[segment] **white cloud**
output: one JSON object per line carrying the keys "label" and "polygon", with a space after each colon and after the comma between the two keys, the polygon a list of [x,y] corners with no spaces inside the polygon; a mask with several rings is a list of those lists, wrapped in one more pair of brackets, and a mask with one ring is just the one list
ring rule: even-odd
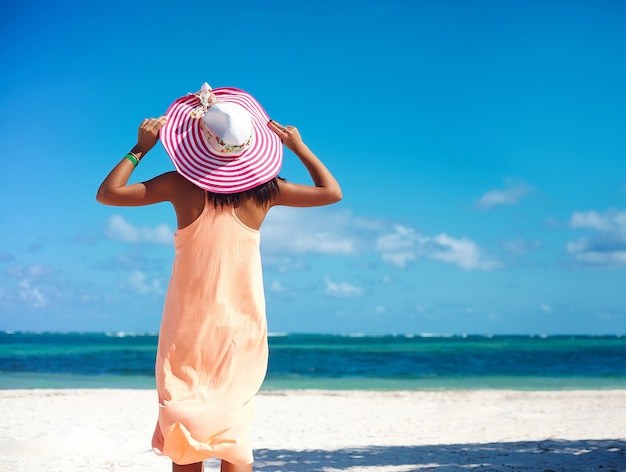
{"label": "white cloud", "polygon": [[285,288],[280,281],[272,281],[269,288],[271,291],[278,292],[284,292],[285,290]]}
{"label": "white cloud", "polygon": [[424,258],[454,264],[466,270],[490,270],[498,268],[500,264],[489,258],[479,246],[472,241],[465,238],[457,239],[443,233],[433,237],[424,236],[412,229],[399,225],[395,225],[393,233],[384,234],[378,238],[376,248],[381,252],[383,260],[400,268],[404,268],[409,261]]}
{"label": "white cloud", "polygon": [[263,225],[262,233],[262,245],[264,252],[302,254],[313,253],[331,255],[352,255],[356,253],[357,239],[352,234],[350,223],[355,221],[348,212],[339,212],[321,208],[313,208],[304,209],[285,207],[277,207],[270,211]]}
{"label": "white cloud", "polygon": [[414,229],[399,225],[395,225],[393,233],[384,234],[377,239],[377,249],[383,252],[402,252],[413,249],[420,236]]}
{"label": "white cloud", "polygon": [[163,284],[160,279],[150,279],[141,271],[135,270],[130,272],[126,278],[122,287],[130,292],[144,295],[149,294],[162,294],[165,292]]}
{"label": "white cloud", "polygon": [[433,237],[422,235],[414,229],[403,225],[395,225],[390,232],[380,220],[354,217],[350,212],[333,210],[328,208],[312,209],[303,209],[280,207],[270,212],[263,227],[262,234],[262,248],[264,252],[264,260],[286,272],[289,268],[272,257],[278,254],[294,254],[298,255],[314,253],[332,255],[353,256],[372,249],[379,253],[384,261],[393,266],[404,269],[412,262],[424,258],[456,265],[466,270],[492,270],[501,266],[474,242],[466,238],[457,239],[443,233]]}
{"label": "white cloud", "polygon": [[277,255],[267,255],[263,254],[263,263],[264,267],[270,267],[277,271],[281,273],[302,271],[307,270],[308,266],[303,260],[292,257],[280,257]]}
{"label": "white cloud", "polygon": [[54,272],[52,268],[41,264],[32,264],[28,266],[18,266],[12,267],[7,270],[7,273],[12,276],[17,277],[30,279],[34,279],[41,278],[47,276],[52,275]]}
{"label": "white cloud", "polygon": [[502,241],[501,244],[504,249],[509,253],[515,256],[522,256],[538,249],[542,247],[542,242],[538,240],[528,241],[522,238],[517,239],[513,240]]}
{"label": "white cloud", "polygon": [[504,189],[497,189],[489,191],[482,195],[476,204],[479,208],[486,209],[501,205],[514,205],[518,203],[522,197],[528,194],[531,190],[531,188],[525,185],[516,185],[514,186],[510,186]]}
{"label": "white cloud", "polygon": [[15,307],[28,308],[37,308],[50,307],[68,295],[67,285],[59,282],[55,278],[56,273],[54,269],[43,264],[38,263],[25,266],[15,266],[7,269],[6,274],[16,280],[7,279],[7,283],[0,290],[0,304],[11,306],[13,310],[20,310]]}
{"label": "white cloud", "polygon": [[465,238],[457,239],[451,237],[445,234],[441,234],[433,238],[425,238],[427,243],[435,242],[427,256],[433,259],[455,264],[466,270],[480,269],[481,270],[491,270],[500,267],[500,265],[486,257],[481,249],[473,242]]}
{"label": "white cloud", "polygon": [[144,243],[162,244],[165,245],[172,244],[174,231],[165,224],[158,225],[152,228],[145,226],[136,226],[129,222],[119,215],[114,215],[109,218],[105,231],[106,238],[133,244]]}
{"label": "white cloud", "polygon": [[41,308],[48,305],[48,300],[44,295],[40,288],[31,286],[31,283],[27,280],[22,280],[19,284],[18,295],[20,300],[31,306],[35,308]]}
{"label": "white cloud", "polygon": [[616,233],[626,240],[626,211],[620,212],[614,210],[610,210],[602,214],[592,210],[585,212],[575,212],[572,216],[569,223],[572,228],[588,228],[607,233]]}
{"label": "white cloud", "polygon": [[550,305],[545,303],[543,304],[541,304],[540,307],[541,310],[547,313],[551,313],[552,311],[552,309]]}
{"label": "white cloud", "polygon": [[18,266],[12,267],[7,270],[7,275],[20,279],[15,287],[0,292],[0,300],[9,303],[17,302],[31,308],[42,308],[50,305],[50,297],[45,294],[53,294],[53,301],[55,292],[52,285],[50,276],[54,274],[53,268],[40,264],[32,264],[27,266]]}
{"label": "white cloud", "polygon": [[577,261],[594,265],[606,266],[617,265],[626,265],[626,250],[616,250],[608,251],[601,249],[593,249],[594,242],[586,238],[582,238],[577,241],[568,243],[566,245],[566,251],[574,257]]}
{"label": "white cloud", "polygon": [[400,225],[396,225],[393,233],[384,234],[377,239],[376,247],[382,254],[383,260],[399,268],[404,268],[409,261],[415,260],[417,256],[416,251],[417,246],[419,246],[420,236],[414,229]]}
{"label": "white cloud", "polygon": [[405,252],[383,253],[382,256],[383,260],[388,263],[397,267],[401,268],[405,268],[407,265],[407,263],[416,259],[416,254],[410,250]]}
{"label": "white cloud", "polygon": [[350,298],[359,296],[363,295],[364,292],[362,288],[349,284],[344,282],[336,283],[332,281],[327,277],[325,280],[326,293],[331,296],[341,298]]}
{"label": "white cloud", "polygon": [[579,262],[603,266],[626,265],[626,211],[609,210],[603,213],[591,210],[586,212],[575,212],[570,219],[569,224],[570,228],[593,230],[595,234],[572,241],[566,244],[566,251]]}

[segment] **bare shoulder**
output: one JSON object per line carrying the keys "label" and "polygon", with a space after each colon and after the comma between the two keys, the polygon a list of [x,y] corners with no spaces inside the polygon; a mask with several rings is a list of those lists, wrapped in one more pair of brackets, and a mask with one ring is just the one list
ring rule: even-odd
{"label": "bare shoulder", "polygon": [[186,227],[198,218],[204,209],[205,201],[205,191],[186,179],[181,175],[173,171],[166,174],[167,186],[170,187],[170,200],[176,213],[178,226],[179,229]]}
{"label": "bare shoulder", "polygon": [[173,201],[187,196],[191,193],[197,192],[199,189],[191,182],[186,179],[176,171],[170,171],[160,175],[145,184],[151,185],[158,189],[162,194],[167,195],[167,200]]}
{"label": "bare shoulder", "polygon": [[159,175],[152,180],[159,183],[160,185],[164,185],[172,188],[173,189],[179,189],[187,183],[190,183],[176,171],[170,171]]}

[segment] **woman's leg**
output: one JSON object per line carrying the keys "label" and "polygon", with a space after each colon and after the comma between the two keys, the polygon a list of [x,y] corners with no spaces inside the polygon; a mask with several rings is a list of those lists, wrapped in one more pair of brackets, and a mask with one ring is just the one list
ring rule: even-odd
{"label": "woman's leg", "polygon": [[172,464],[172,471],[175,472],[202,472],[203,470],[203,462],[197,462],[199,463],[194,463],[186,465],[181,465],[173,463]]}
{"label": "woman's leg", "polygon": [[228,462],[222,459],[221,464],[221,472],[252,472],[252,464],[242,465],[236,465]]}

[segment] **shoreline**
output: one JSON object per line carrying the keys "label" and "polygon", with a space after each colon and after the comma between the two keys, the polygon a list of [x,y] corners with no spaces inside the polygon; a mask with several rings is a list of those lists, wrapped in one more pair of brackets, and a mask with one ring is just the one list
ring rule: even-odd
{"label": "shoreline", "polygon": [[[412,391],[504,390],[525,391],[626,390],[626,377],[619,377],[608,379],[604,377],[520,376],[497,376],[455,376],[424,378],[340,377],[310,378],[304,377],[299,378],[274,376],[267,376],[261,388],[261,392],[270,392],[280,390],[343,391],[371,391],[375,392]],[[6,371],[0,378],[0,390],[38,390],[57,389],[61,390],[84,389],[95,390],[99,389],[142,390],[151,390],[155,388],[155,380],[153,376],[125,375],[87,375],[29,372],[12,373]]]}
{"label": "shoreline", "polygon": [[[266,472],[304,471],[397,472],[421,470],[450,471],[463,469],[533,471],[542,470],[626,470],[626,425],[623,420],[626,390],[562,390],[561,391],[471,390],[408,391],[324,390],[262,390],[255,399],[256,417],[252,432],[252,442],[255,448],[255,470]],[[8,472],[31,469],[46,472],[62,470],[129,470],[141,472],[171,470],[170,460],[154,455],[150,449],[150,441],[156,420],[156,391],[148,389],[28,389],[24,390],[0,390],[0,413],[5,421],[0,438],[0,470]],[[205,471],[216,472],[220,467],[216,460],[205,461]]]}

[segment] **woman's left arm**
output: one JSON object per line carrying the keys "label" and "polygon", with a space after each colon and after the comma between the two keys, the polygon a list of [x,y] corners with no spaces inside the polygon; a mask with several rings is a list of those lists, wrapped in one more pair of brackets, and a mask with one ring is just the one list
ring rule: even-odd
{"label": "woman's left arm", "polygon": [[133,206],[146,205],[168,200],[170,194],[172,179],[167,173],[145,182],[128,185],[128,180],[137,163],[152,149],[159,139],[159,131],[166,121],[165,116],[157,118],[144,119],[139,128],[137,144],[133,148],[130,153],[119,162],[108,175],[99,187],[96,197],[97,201],[105,205],[122,206]]}

